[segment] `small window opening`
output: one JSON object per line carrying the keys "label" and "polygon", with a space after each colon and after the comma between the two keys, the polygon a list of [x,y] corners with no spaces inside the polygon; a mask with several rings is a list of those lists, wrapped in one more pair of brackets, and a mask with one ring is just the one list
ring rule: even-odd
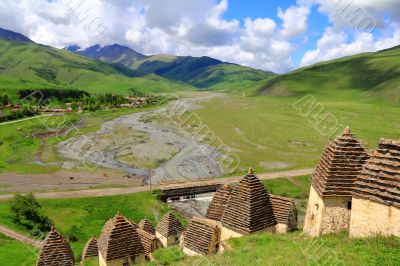
{"label": "small window opening", "polygon": [[353,202],[349,201],[347,203],[347,209],[350,210],[352,209],[352,203]]}

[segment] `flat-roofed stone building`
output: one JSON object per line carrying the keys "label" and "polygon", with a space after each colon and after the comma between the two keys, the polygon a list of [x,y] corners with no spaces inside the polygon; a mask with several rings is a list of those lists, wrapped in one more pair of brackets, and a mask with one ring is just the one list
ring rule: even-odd
{"label": "flat-roofed stone building", "polygon": [[305,219],[304,232],[312,236],[317,236],[329,233],[334,233],[349,229],[352,204],[352,193],[354,188],[354,184],[366,161],[368,156],[364,148],[347,127],[342,134],[329,144],[322,156],[321,160],[312,177],[312,181],[306,215]]}
{"label": "flat-roofed stone building", "polygon": [[183,250],[186,255],[191,256],[197,256],[210,255],[219,251],[220,247],[220,237],[221,229],[218,222],[212,220],[195,217],[193,217],[187,229],[183,238]]}
{"label": "flat-roofed stone building", "polygon": [[379,143],[378,149],[372,152],[371,157],[367,162],[364,169],[359,175],[355,183],[355,187],[353,194],[352,209],[350,227],[350,237],[365,237],[380,234],[385,236],[394,235],[400,237],[400,141],[382,139]]}
{"label": "flat-roofed stone building", "polygon": [[185,229],[181,222],[180,222],[172,211],[170,211],[162,217],[162,218],[159,222],[156,227],[156,236],[160,241],[164,247],[166,247],[179,243],[180,237],[182,233]]}
{"label": "flat-roofed stone building", "polygon": [[142,241],[137,231],[138,226],[120,214],[117,215],[105,223],[98,241],[99,255],[99,266],[126,266],[145,262],[145,250],[143,246]]}
{"label": "flat-roofed stone building", "polygon": [[272,208],[269,195],[261,182],[254,174],[252,169],[250,168],[248,173],[233,190],[226,207],[223,213],[221,221],[222,225],[221,240],[223,240],[234,237],[239,237],[243,235],[261,231],[268,231],[273,232],[274,228],[277,223]]}
{"label": "flat-roofed stone building", "polygon": [[42,245],[39,256],[37,262],[36,266],[57,266],[61,265],[70,266],[74,266],[74,256],[71,248],[65,239],[61,236],[62,235],[53,228],[52,226],[51,230],[46,237]]}

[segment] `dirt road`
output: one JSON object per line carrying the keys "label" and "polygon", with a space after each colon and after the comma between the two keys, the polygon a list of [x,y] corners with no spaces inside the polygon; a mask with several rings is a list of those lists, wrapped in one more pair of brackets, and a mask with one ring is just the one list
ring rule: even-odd
{"label": "dirt road", "polygon": [[45,114],[47,115],[42,115],[26,118],[18,120],[16,120],[8,122],[0,123],[0,126],[6,125],[13,124],[25,121],[36,119],[49,116],[53,116],[55,114]]}
{"label": "dirt road", "polygon": [[5,225],[0,225],[0,233],[1,233],[9,237],[10,238],[17,240],[25,244],[31,245],[32,246],[36,248],[40,248],[42,242],[38,240],[34,239],[31,238],[27,236],[13,230],[4,226]]}
{"label": "dirt road", "polygon": [[[85,190],[76,191],[58,192],[52,192],[36,193],[35,196],[40,199],[70,198],[81,198],[92,197],[107,196],[122,195],[131,194],[150,190],[148,186],[140,186],[138,187],[116,188],[99,189]],[[200,185],[205,184],[225,184],[234,183],[240,181],[244,176],[234,176],[236,177],[231,177],[201,180],[190,182],[172,183],[166,184],[162,184],[154,185],[152,189],[165,189],[180,186]],[[301,169],[299,170],[294,170],[282,172],[260,174],[256,176],[261,180],[264,180],[280,178],[287,178],[312,174],[314,169]],[[0,196],[0,200],[8,200],[13,198],[13,194],[5,194]]]}

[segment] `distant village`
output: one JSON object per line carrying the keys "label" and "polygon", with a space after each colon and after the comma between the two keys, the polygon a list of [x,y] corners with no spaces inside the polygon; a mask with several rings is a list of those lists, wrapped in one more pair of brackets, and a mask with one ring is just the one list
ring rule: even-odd
{"label": "distant village", "polygon": [[[205,217],[193,217],[186,229],[172,211],[165,214],[155,227],[145,218],[138,224],[119,213],[104,224],[100,236],[89,239],[83,251],[82,262],[89,258],[97,258],[101,266],[118,265],[122,266],[135,264],[153,260],[152,253],[157,249],[179,244],[186,256],[205,256],[221,253],[231,248],[226,240],[256,233],[284,234],[298,229],[297,209],[294,199],[270,195],[250,167],[247,175],[235,186],[222,185],[213,197]],[[400,236],[400,141],[381,139],[378,148],[369,154],[347,127],[343,133],[328,145],[312,177],[312,182],[303,232],[310,237],[316,237],[326,234],[348,231],[350,237],[367,237],[376,235],[391,236]],[[69,245],[53,227],[45,240],[38,259],[37,266],[56,265],[74,265],[74,255]]]}
{"label": "distant village", "polygon": [[83,91],[65,90],[61,91],[48,89],[50,90],[21,90],[18,99],[12,99],[6,94],[0,96],[0,122],[5,122],[37,115],[41,113],[67,113],[88,111],[105,110],[123,108],[139,108],[150,105],[156,104],[163,100],[163,96],[147,95],[139,93],[133,93],[134,95],[127,96],[112,94],[103,94],[91,95]]}
{"label": "distant village", "polygon": [[[75,103],[68,103],[62,104],[67,107],[54,107],[44,106],[40,105],[36,107],[39,112],[58,113],[68,113],[76,111],[81,111],[85,110],[85,102],[77,102]],[[138,108],[144,106],[148,104],[148,98],[144,97],[133,97],[125,96],[126,102],[128,103],[122,103],[116,108]],[[25,107],[23,105],[16,103],[8,103],[0,108],[4,110],[18,111],[21,110]],[[76,107],[73,106],[76,105]]]}

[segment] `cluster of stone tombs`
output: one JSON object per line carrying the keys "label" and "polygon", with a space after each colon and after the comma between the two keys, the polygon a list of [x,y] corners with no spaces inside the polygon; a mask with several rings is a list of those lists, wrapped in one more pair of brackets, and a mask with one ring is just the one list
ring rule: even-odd
{"label": "cluster of stone tombs", "polygon": [[[155,229],[148,219],[143,219],[138,225],[121,214],[118,214],[113,218],[106,222],[103,228],[99,239],[92,237],[87,243],[83,250],[82,257],[82,262],[90,258],[98,258],[100,266],[112,266],[116,265],[121,266],[130,265],[138,263],[142,263],[151,258],[151,253],[158,248],[173,245],[179,242],[179,237],[185,228],[171,211],[164,215]],[[43,243],[37,263],[38,266],[63,265],[74,265],[74,258],[73,253],[69,245],[58,231],[52,228]]]}
{"label": "cluster of stone tombs", "polygon": [[[378,234],[386,236],[393,235],[400,237],[400,141],[382,139],[377,149],[368,154],[347,126],[342,136],[337,137],[326,149],[313,175],[304,227],[303,231],[311,236],[316,236],[348,230],[351,237],[364,237]],[[194,218],[185,233],[183,244],[184,252],[188,255],[208,255],[214,252],[223,251],[226,245],[225,240],[232,237],[239,237],[245,234],[261,231],[266,231],[282,233],[295,229],[297,225],[296,206],[292,200],[267,194],[251,170],[235,189],[226,186],[221,188],[215,195],[210,205],[205,219]]]}
{"label": "cluster of stone tombs", "polygon": [[312,182],[303,232],[313,236],[349,230],[350,237],[364,237],[376,235],[382,235],[387,236],[391,235],[400,236],[400,141],[381,139],[377,149],[368,154],[360,143],[351,132],[347,127],[342,136],[337,137],[326,149],[317,168],[312,177]]}
{"label": "cluster of stone tombs", "polygon": [[297,229],[297,210],[294,200],[287,198],[273,195],[268,193],[263,185],[250,168],[248,173],[239,183],[236,187],[232,188],[226,185],[221,188],[214,196],[207,211],[206,218],[193,217],[187,229],[183,234],[181,243],[184,253],[189,256],[200,255],[210,255],[210,254],[224,251],[228,247],[225,241],[230,238],[237,237],[257,232],[285,233]]}
{"label": "cluster of stone tombs", "polygon": [[[194,217],[186,230],[174,214],[170,212],[163,216],[156,228],[145,218],[137,225],[120,214],[111,219],[104,225],[99,239],[93,238],[89,239],[83,251],[82,261],[94,257],[98,257],[100,266],[121,265],[130,265],[143,262],[151,258],[151,253],[158,248],[173,245],[179,242],[183,248],[184,252],[189,255],[207,255],[227,249],[224,240],[233,237],[237,237],[254,232],[265,231],[283,233],[297,228],[297,213],[294,200],[268,194],[264,187],[250,169],[248,173],[235,188],[224,186],[216,193],[208,209],[206,218]],[[74,258],[71,248],[58,232],[53,229],[45,239],[37,265],[56,265],[60,258],[63,258],[63,265],[74,265]],[[55,245],[53,239],[57,239],[57,245]]]}
{"label": "cluster of stone tombs", "polygon": [[[267,193],[263,185],[250,168],[248,174],[233,188],[226,185],[220,188],[214,196],[210,204],[205,218],[194,217],[186,230],[172,212],[167,213],[160,221],[155,229],[147,219],[142,220],[138,225],[119,214],[105,224],[99,239],[91,238],[84,248],[82,260],[92,257],[99,257],[99,265],[131,265],[135,263],[143,262],[151,257],[151,253],[157,248],[169,246],[179,242],[186,255],[208,255],[223,251],[228,248],[225,240],[257,232],[285,233],[297,229],[297,212],[294,200]],[[342,135],[334,140],[326,149],[313,175],[304,228],[304,232],[312,236],[349,230],[351,236],[367,236],[377,234],[400,236],[400,141],[380,140],[378,149],[368,155],[361,144],[347,128]],[[45,239],[37,265],[60,265],[51,261],[63,262],[62,265],[73,265],[73,256],[71,248],[58,232],[53,229]]]}

